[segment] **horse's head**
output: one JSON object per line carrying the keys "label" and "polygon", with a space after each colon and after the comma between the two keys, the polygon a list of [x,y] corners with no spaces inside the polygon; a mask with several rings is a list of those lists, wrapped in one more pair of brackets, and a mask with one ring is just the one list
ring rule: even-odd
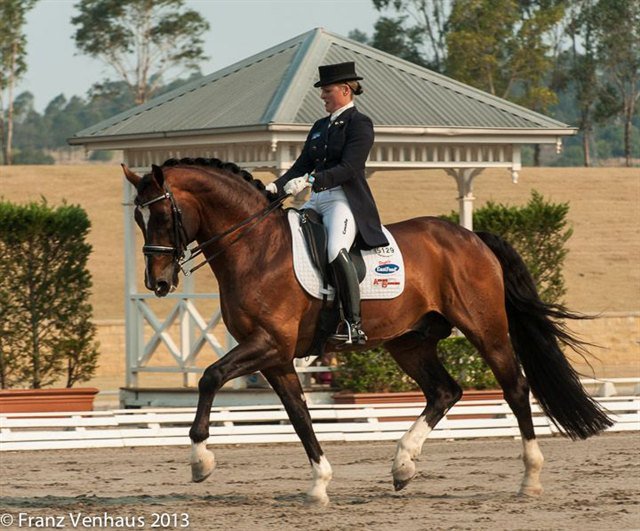
{"label": "horse's head", "polygon": [[180,270],[180,261],[188,244],[191,240],[185,228],[182,211],[167,184],[161,167],[153,165],[151,173],[141,177],[122,164],[126,179],[136,187],[137,193],[135,200],[135,219],[142,232],[144,239],[143,252],[145,256],[145,287],[160,297],[164,297],[178,286],[178,274]]}

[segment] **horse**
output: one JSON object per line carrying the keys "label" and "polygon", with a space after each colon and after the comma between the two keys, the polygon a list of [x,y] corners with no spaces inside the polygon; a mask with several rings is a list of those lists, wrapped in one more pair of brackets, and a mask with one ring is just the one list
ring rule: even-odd
{"label": "horse", "polygon": [[[404,292],[394,299],[362,301],[362,319],[368,339],[364,349],[383,344],[397,363],[420,387],[427,401],[423,411],[397,444],[391,472],[395,490],[404,489],[417,472],[415,462],[429,433],[462,396],[462,390],[437,357],[437,343],[457,328],[473,344],[494,374],[518,423],[523,447],[524,474],[519,493],[536,496],[543,492],[540,476],[544,458],[537,443],[531,415],[530,392],[562,433],[574,440],[598,434],[613,424],[610,418],[585,391],[561,347],[587,348],[565,328],[564,320],[581,317],[561,306],[541,302],[532,278],[519,254],[502,238],[488,233],[474,232],[435,217],[419,217],[387,226],[403,253],[406,274]],[[176,288],[188,244],[196,241],[219,284],[221,312],[226,326],[238,344],[223,357],[205,369],[199,381],[197,410],[190,431],[192,481],[201,482],[215,470],[215,455],[205,447],[209,434],[210,412],[216,392],[229,380],[260,371],[280,398],[311,464],[312,482],[306,500],[323,505],[329,502],[327,491],[333,470],[317,439],[293,360],[308,355],[322,303],[306,293],[295,278],[292,255],[292,239],[282,199],[267,192],[262,182],[234,164],[214,159],[170,159],[141,177],[122,164],[126,179],[136,187],[135,218],[144,236],[145,286],[161,298]],[[327,353],[339,348],[328,343]]]}

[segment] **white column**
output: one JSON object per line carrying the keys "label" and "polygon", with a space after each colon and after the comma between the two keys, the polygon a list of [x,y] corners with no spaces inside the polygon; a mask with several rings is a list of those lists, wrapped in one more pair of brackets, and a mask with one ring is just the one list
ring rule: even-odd
{"label": "white column", "polygon": [[[195,283],[195,275],[190,275],[186,276],[182,275],[181,279],[183,287],[183,293],[184,297],[181,302],[180,315],[180,326],[181,356],[183,364],[189,357],[190,353],[193,349],[195,340],[193,323],[191,321],[191,317],[185,306],[189,299],[189,295],[195,294],[196,290]],[[183,374],[183,387],[196,387],[198,379],[198,374],[186,371]]]}
{"label": "white column", "polygon": [[472,186],[473,180],[477,175],[483,171],[483,168],[460,168],[458,169],[446,169],[447,173],[455,178],[458,188],[458,193],[460,225],[470,230],[473,230],[473,203],[475,198],[472,192]]}
{"label": "white column", "polygon": [[125,284],[125,368],[126,378],[125,383],[126,387],[138,387],[138,374],[132,370],[137,366],[137,360],[140,350],[142,333],[141,326],[141,319],[133,296],[137,293],[136,270],[136,253],[135,244],[136,240],[133,201],[135,194],[135,188],[123,177],[123,199],[124,233]]}
{"label": "white column", "polygon": [[521,169],[521,147],[518,145],[512,145],[512,167],[511,169],[512,181],[514,184],[518,184],[519,172]]}

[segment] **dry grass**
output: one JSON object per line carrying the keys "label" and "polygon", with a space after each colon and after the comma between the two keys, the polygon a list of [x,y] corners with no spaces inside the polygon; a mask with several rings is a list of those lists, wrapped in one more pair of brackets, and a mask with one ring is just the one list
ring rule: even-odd
{"label": "dry grass", "polygon": [[[569,243],[570,250],[565,269],[567,292],[566,302],[573,309],[592,312],[615,311],[638,311],[640,307],[640,170],[617,168],[526,168],[521,172],[519,185],[512,185],[508,171],[488,170],[475,179],[475,192],[477,207],[489,200],[518,205],[527,203],[534,188],[555,202],[570,202],[569,220],[575,232]],[[92,222],[90,241],[94,250],[89,265],[94,281],[92,301],[96,319],[122,319],[124,315],[124,261],[123,252],[122,173],[118,165],[93,166],[30,166],[0,167],[0,197],[17,202],[37,201],[43,195],[53,206],[64,201],[81,205],[88,213]],[[378,172],[370,180],[384,222],[388,223],[416,216],[442,214],[457,209],[457,192],[455,181],[442,171]],[[214,286],[207,273],[203,272],[199,274],[199,285],[207,291]]]}

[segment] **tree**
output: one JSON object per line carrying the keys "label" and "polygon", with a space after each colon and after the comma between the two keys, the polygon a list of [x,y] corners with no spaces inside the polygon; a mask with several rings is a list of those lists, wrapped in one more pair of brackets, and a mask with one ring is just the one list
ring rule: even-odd
{"label": "tree", "polygon": [[453,4],[447,41],[448,47],[447,74],[456,79],[503,98],[515,101],[530,108],[544,112],[550,103],[555,102],[555,95],[545,84],[545,77],[550,69],[550,47],[546,38],[563,16],[563,4],[555,0],[535,0],[519,2],[515,0],[455,0]]}
{"label": "tree", "polygon": [[189,71],[196,70],[199,62],[208,58],[204,55],[202,34],[210,28],[208,22],[196,11],[184,8],[184,0],[80,0],[76,6],[80,13],[71,20],[77,29],[74,36],[77,47],[82,53],[102,60],[114,69],[120,80],[126,82],[134,96],[135,103],[140,104],[148,100],[162,83],[166,74],[174,71],[177,78],[181,69]]}
{"label": "tree", "polygon": [[556,87],[561,88],[571,81],[575,86],[575,100],[578,113],[577,124],[582,133],[582,145],[584,161],[584,166],[592,166],[591,148],[594,122],[594,114],[599,95],[599,88],[598,67],[596,55],[596,37],[594,29],[594,6],[595,0],[573,0],[567,11],[567,21],[566,26],[571,44],[570,50],[564,57],[566,67],[561,70],[562,74],[556,77]]}
{"label": "tree", "polygon": [[[450,0],[372,0],[375,7],[380,13],[386,10],[392,10],[397,14],[397,18],[382,17],[376,25],[376,32],[372,40],[372,45],[377,48],[429,68],[438,72],[443,72],[445,67],[447,52],[446,36],[449,14]],[[403,44],[403,50],[398,54],[392,50],[393,46],[397,47],[399,42]]]}
{"label": "tree", "polygon": [[370,42],[371,46],[395,56],[421,66],[430,66],[420,53],[419,48],[422,41],[422,35],[416,28],[412,28],[405,30],[404,25],[405,17],[394,19],[385,17],[381,17],[376,23],[374,27],[374,33]]}
{"label": "tree", "polygon": [[[552,66],[552,35],[564,12],[564,3],[558,0],[454,0],[447,35],[448,53],[446,67],[447,74],[458,80],[542,113],[546,113],[551,104],[557,101],[556,93],[549,87],[548,76]],[[539,149],[536,145],[535,164],[539,166]]]}
{"label": "tree", "polygon": [[368,45],[394,56],[421,66],[429,66],[426,61],[422,56],[419,48],[422,41],[422,37],[418,31],[409,31],[404,28],[404,17],[393,19],[385,17],[381,17],[374,25],[374,32],[371,38],[365,33],[356,29],[349,32],[349,38]]}
{"label": "tree", "polygon": [[[625,165],[631,167],[632,127],[632,122],[636,109],[636,105],[640,95],[640,2],[636,0],[599,0],[596,5],[595,22],[595,29],[598,39],[598,46],[597,51],[599,62],[611,82],[606,93],[610,98],[608,102],[609,108],[614,107],[616,102],[624,123]],[[607,106],[607,97],[602,97],[602,108]]]}
{"label": "tree", "polygon": [[[23,28],[26,21],[26,14],[35,4],[36,0],[3,0],[0,4],[0,139],[4,163],[8,165],[12,163],[13,124],[14,100],[14,88],[18,80],[23,76],[27,69],[26,62],[26,38],[23,32]],[[5,97],[7,110],[5,116]]]}

